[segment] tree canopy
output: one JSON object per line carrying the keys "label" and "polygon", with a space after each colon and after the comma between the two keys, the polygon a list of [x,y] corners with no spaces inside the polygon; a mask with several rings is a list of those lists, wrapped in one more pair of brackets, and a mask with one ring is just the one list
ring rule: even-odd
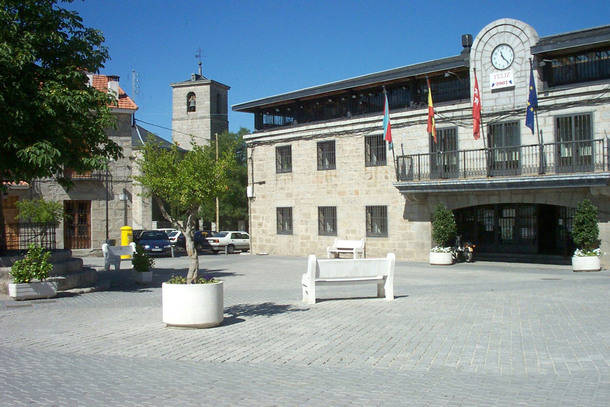
{"label": "tree canopy", "polygon": [[109,139],[105,131],[115,124],[109,106],[113,101],[112,96],[88,86],[87,72],[98,72],[108,57],[108,50],[103,46],[104,38],[100,31],[84,26],[81,17],[75,12],[59,7],[57,3],[68,3],[72,1],[44,0],[0,0],[0,135],[0,154],[3,158],[0,162],[0,179],[7,182],[29,181],[38,177],[55,177],[63,182],[62,169],[68,167],[80,172],[102,167],[108,158],[118,158],[121,154],[120,146]]}

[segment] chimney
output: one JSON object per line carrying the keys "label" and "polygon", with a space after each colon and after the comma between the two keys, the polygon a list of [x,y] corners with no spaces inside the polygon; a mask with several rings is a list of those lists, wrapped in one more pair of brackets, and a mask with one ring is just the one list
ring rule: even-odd
{"label": "chimney", "polygon": [[107,76],[108,80],[108,93],[114,96],[114,97],[117,101],[119,97],[119,76],[113,76],[109,75]]}

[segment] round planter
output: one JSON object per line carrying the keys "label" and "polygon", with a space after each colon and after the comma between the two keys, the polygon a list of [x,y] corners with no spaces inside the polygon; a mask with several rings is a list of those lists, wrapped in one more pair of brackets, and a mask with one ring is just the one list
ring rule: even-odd
{"label": "round planter", "polygon": [[216,326],[220,324],[224,318],[223,295],[223,282],[207,284],[176,284],[162,283],[162,296],[163,322],[169,326],[173,326],[199,328],[207,328]]}
{"label": "round planter", "polygon": [[453,264],[453,258],[452,253],[429,252],[429,263],[432,265],[449,265]]}
{"label": "round planter", "polygon": [[572,259],[573,272],[590,271],[598,271],[601,269],[600,260],[598,256],[573,256]]}

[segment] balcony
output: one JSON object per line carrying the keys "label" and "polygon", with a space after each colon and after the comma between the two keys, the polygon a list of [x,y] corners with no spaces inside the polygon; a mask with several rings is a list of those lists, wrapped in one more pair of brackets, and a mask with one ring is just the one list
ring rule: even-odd
{"label": "balcony", "polygon": [[487,148],[406,155],[396,157],[397,188],[404,193],[521,189],[603,186],[610,184],[609,148],[607,139],[599,139],[495,148]]}
{"label": "balcony", "polygon": [[63,173],[64,177],[73,181],[101,181],[105,180],[106,174],[106,170],[97,170],[81,172],[77,172],[70,168],[65,168]]}

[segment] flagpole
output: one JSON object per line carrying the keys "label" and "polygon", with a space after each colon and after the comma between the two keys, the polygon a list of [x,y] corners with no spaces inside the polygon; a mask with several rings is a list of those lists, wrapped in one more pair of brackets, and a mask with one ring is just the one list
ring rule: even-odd
{"label": "flagpole", "polygon": [[[545,174],[545,169],[544,158],[545,160],[544,151],[544,146],[541,133],[539,128],[538,113],[538,104],[536,103],[536,106],[534,110],[535,123],[538,141],[539,143],[539,174]],[[533,74],[533,70],[532,60],[530,57],[529,61],[530,65],[530,70],[532,73],[531,79],[535,82],[535,78]],[[536,102],[537,102],[537,95],[536,97]],[[529,100],[529,95],[528,98]]]}

